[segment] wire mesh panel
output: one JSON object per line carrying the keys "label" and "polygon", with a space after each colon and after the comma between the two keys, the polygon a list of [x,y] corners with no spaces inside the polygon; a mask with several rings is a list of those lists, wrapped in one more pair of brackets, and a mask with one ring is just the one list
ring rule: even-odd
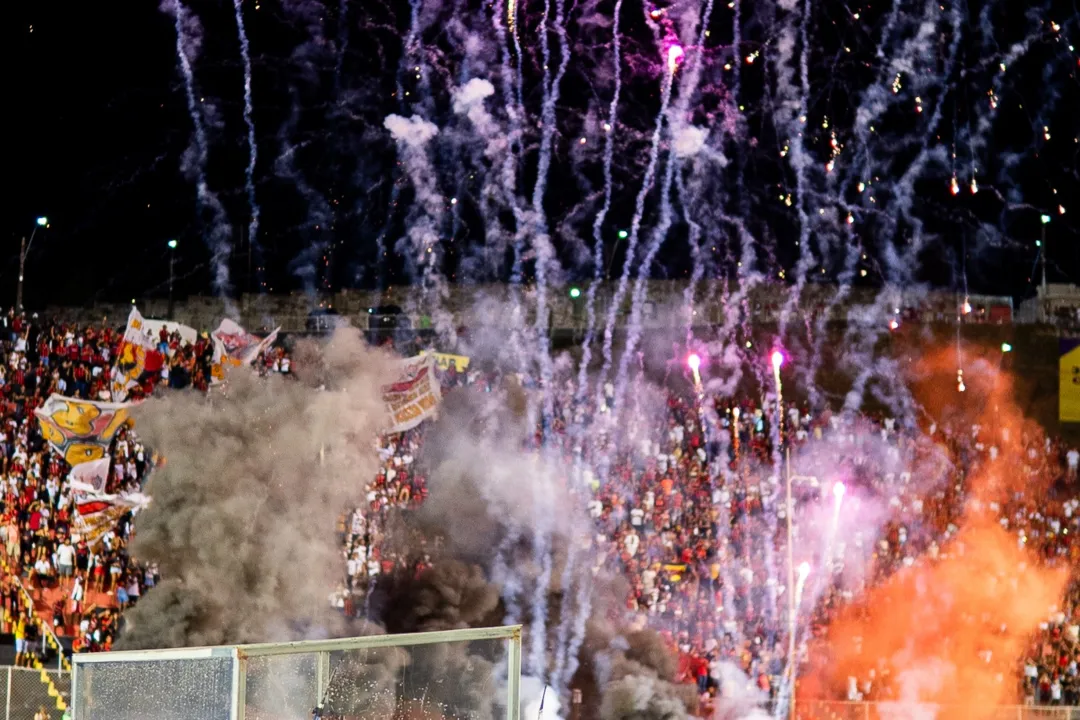
{"label": "wire mesh panel", "polygon": [[85,663],[77,666],[75,682],[74,717],[80,720],[149,720],[230,720],[230,702],[233,680],[233,660],[229,657],[199,658]]}
{"label": "wire mesh panel", "polygon": [[[58,708],[58,696],[66,703],[70,696],[71,678],[69,673],[54,671],[43,671],[14,667],[10,667],[0,681],[6,686],[7,696],[0,712],[0,720],[32,720],[42,711],[49,720],[60,720],[63,711]],[[48,678],[51,684],[42,681],[42,672]]]}
{"label": "wire mesh panel", "polygon": [[75,656],[74,720],[191,720],[362,720],[517,720],[519,713],[520,627],[473,629],[405,635],[375,636],[352,639]]}

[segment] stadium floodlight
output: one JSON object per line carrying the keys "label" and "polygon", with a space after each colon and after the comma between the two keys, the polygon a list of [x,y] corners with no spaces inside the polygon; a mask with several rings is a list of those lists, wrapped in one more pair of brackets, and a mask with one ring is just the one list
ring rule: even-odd
{"label": "stadium floodlight", "polygon": [[1007,353],[1011,352],[1013,348],[1011,344],[1005,342],[1001,344],[1001,349],[1002,353]]}
{"label": "stadium floodlight", "polygon": [[167,244],[170,249],[176,249],[178,244],[176,240],[174,239],[170,239]]}
{"label": "stadium floodlight", "polygon": [[48,220],[46,216],[41,216],[36,219],[36,224],[39,226],[44,227],[48,224]]}
{"label": "stadium floodlight", "polygon": [[1047,214],[1042,214],[1040,218],[1043,225],[1049,224],[1051,221],[1051,216]]}
{"label": "stadium floodlight", "polygon": [[618,233],[618,237],[621,241],[622,240],[626,239],[628,236],[628,231],[626,230],[619,230]]}
{"label": "stadium floodlight", "polygon": [[771,358],[771,363],[773,368],[775,372],[779,372],[784,362],[784,356],[782,352],[777,350],[772,353]]}
{"label": "stadium floodlight", "polygon": [[581,289],[575,286],[569,289],[569,297],[572,299],[578,299],[581,294]]}

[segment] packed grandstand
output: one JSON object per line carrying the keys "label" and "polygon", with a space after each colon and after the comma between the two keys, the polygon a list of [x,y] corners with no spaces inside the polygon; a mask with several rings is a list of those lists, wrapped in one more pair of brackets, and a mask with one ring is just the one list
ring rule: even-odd
{"label": "packed grandstand", "polygon": [[[736,439],[733,481],[716,484],[707,468],[713,448],[698,403],[673,388],[666,395],[667,414],[652,427],[646,447],[617,454],[603,476],[589,474],[582,503],[595,525],[592,557],[596,567],[624,574],[631,588],[625,606],[664,633],[679,658],[676,680],[695,684],[704,696],[717,692],[720,662],[735,662],[766,695],[778,692],[788,649],[776,638],[784,633],[760,609],[764,592],[763,544],[784,539],[771,533],[755,490],[764,478],[754,477],[772,452],[768,410],[750,398],[717,404],[717,418]],[[109,651],[121,627],[123,610],[151,590],[160,579],[157,568],[134,563],[126,553],[137,505],[123,510],[89,543],[74,523],[77,490],[71,486],[69,463],[44,439],[34,413],[53,394],[102,401],[114,400],[109,375],[120,350],[124,328],[66,325],[46,318],[7,313],[0,331],[0,442],[4,447],[0,534],[3,545],[3,634],[13,642],[16,664],[32,666],[59,643],[79,652]],[[896,483],[894,466],[918,467],[917,456],[931,447],[947,449],[956,475],[955,485],[928,498],[897,492],[882,537],[851,539],[849,544],[876,544],[873,582],[915,562],[935,562],[965,504],[963,478],[998,458],[995,429],[976,426],[907,427],[891,417],[854,416],[790,407],[783,428],[787,443],[811,463],[814,456],[842,454],[873,481]],[[1069,569],[1072,575],[1062,606],[1048,613],[1019,665],[1001,669],[1029,705],[1074,705],[1080,703],[1080,491],[1077,481],[1078,451],[1055,440],[1030,437],[1017,472],[1044,478],[1051,493],[1038,501],[1017,493],[1012,502],[991,507],[999,522],[1047,566]],[[426,423],[380,440],[381,472],[356,487],[357,505],[325,520],[337,524],[342,546],[342,582],[327,600],[345,614],[363,614],[365,593],[383,576],[396,572],[423,572],[428,559],[421,553],[398,554],[387,549],[388,515],[424,503],[427,480],[418,464]],[[188,340],[164,330],[159,339],[164,363],[141,373],[129,394],[135,399],[161,388],[207,390],[214,380],[214,347],[207,333]],[[131,428],[120,427],[110,445],[105,494],[137,494],[156,460]],[[448,364],[438,375],[445,392],[460,385],[497,386],[499,372],[476,363]],[[852,678],[833,700],[882,700],[893,696],[886,665],[876,674]],[[839,586],[819,600],[812,617],[812,633],[821,633],[851,594]],[[290,373],[292,361],[282,342],[262,348],[254,363],[259,373]],[[717,507],[724,507],[731,529],[727,548],[718,547]],[[857,438],[879,435],[889,453],[862,453]],[[726,589],[736,608],[736,625],[712,609],[724,606]],[[796,492],[817,493],[820,488],[803,485]]]}

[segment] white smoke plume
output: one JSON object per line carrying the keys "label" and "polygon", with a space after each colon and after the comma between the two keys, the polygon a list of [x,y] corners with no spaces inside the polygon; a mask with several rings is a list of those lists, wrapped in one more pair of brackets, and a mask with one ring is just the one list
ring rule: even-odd
{"label": "white smoke plume", "polygon": [[406,118],[396,114],[391,114],[384,119],[384,127],[389,130],[394,139],[412,148],[420,148],[437,135],[439,131],[436,125],[416,115]]}

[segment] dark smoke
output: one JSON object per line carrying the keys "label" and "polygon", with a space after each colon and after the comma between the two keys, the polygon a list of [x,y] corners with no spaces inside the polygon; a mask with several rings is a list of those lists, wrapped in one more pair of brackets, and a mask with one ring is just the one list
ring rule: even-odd
{"label": "dark smoke", "polygon": [[[508,606],[515,605],[519,620],[526,621],[526,650],[529,644],[530,601],[540,574],[533,561],[533,539],[537,527],[544,527],[552,537],[553,568],[547,594],[547,655],[551,660],[559,617],[571,604],[570,594],[559,586],[569,543],[582,540],[573,533],[588,522],[574,523],[582,505],[569,495],[559,473],[566,472],[525,449],[526,439],[536,426],[525,391],[511,379],[495,392],[485,393],[473,388],[459,388],[445,396],[440,415],[427,434],[421,463],[429,480],[429,494],[421,508],[395,518],[411,531],[390,534],[413,538],[417,532],[442,542],[425,546],[434,567],[414,576],[405,570],[380,580],[372,604],[375,619],[392,633],[505,623]],[[623,628],[618,621],[627,589],[619,578],[593,577],[587,562],[578,567],[573,583],[587,583],[593,597],[592,613],[573,686],[584,690],[588,706],[599,709],[602,720],[679,720],[687,717],[697,704],[694,689],[673,684],[677,663],[672,651],[656,631]],[[462,649],[442,660],[449,665],[480,661]]]}

